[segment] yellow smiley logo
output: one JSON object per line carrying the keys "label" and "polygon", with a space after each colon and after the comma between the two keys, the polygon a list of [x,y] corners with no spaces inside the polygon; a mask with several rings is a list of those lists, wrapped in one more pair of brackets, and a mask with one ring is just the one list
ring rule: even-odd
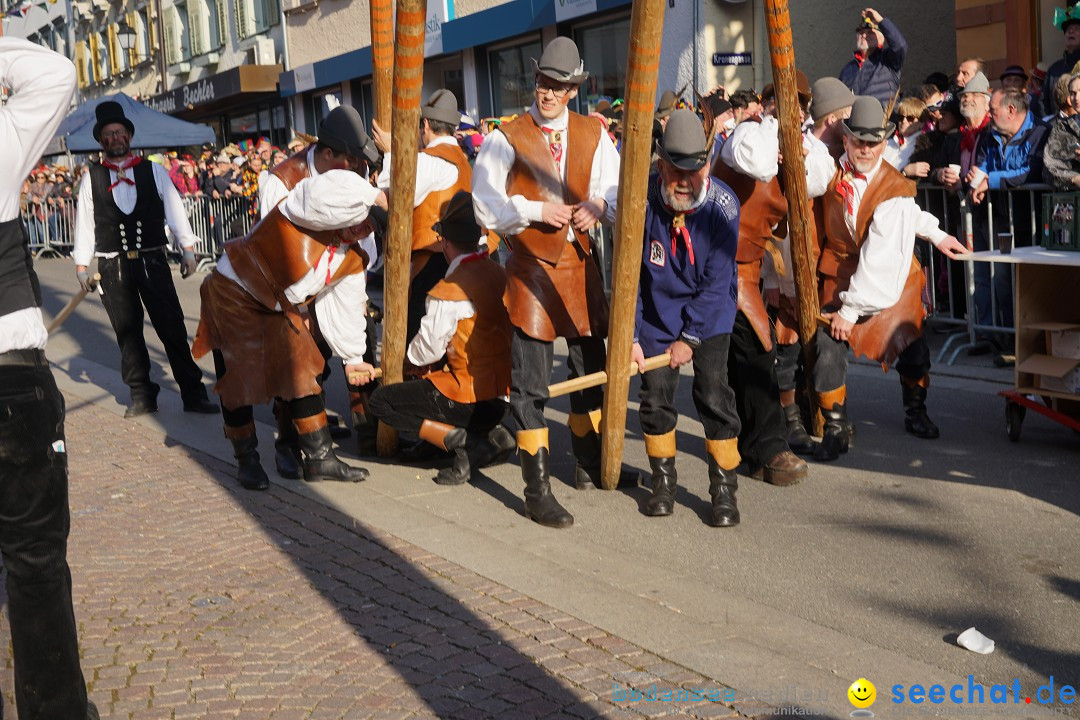
{"label": "yellow smiley logo", "polygon": [[872,683],[864,678],[860,678],[851,685],[848,690],[848,696],[849,700],[854,707],[862,709],[870,707],[876,701],[876,688]]}

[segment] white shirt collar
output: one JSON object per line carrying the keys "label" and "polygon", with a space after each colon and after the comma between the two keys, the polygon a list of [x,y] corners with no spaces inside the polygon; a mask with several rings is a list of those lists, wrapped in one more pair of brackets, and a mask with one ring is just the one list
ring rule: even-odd
{"label": "white shirt collar", "polygon": [[457,145],[457,139],[452,135],[440,135],[431,140],[424,148],[430,148],[439,145]]}
{"label": "white shirt collar", "polygon": [[315,161],[315,151],[316,145],[312,144],[307,150],[306,160],[310,177],[316,177],[320,174],[316,168]]}
{"label": "white shirt collar", "polygon": [[565,107],[560,117],[550,120],[541,116],[535,101],[529,110],[532,115],[536,123],[540,126],[550,128],[553,130],[559,130],[566,129],[568,125],[568,117],[569,111]]}

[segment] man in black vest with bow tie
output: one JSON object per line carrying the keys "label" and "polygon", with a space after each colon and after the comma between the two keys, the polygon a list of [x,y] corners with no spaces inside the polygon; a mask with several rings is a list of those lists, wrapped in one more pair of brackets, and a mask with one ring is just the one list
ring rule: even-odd
{"label": "man in black vest with bow tie", "polygon": [[120,345],[122,378],[131,390],[132,404],[124,415],[129,418],[157,411],[158,385],[149,379],[150,362],[143,334],[143,306],[162,342],[180,389],[185,412],[217,413],[219,408],[208,400],[200,370],[192,358],[182,312],[166,255],[166,222],[182,248],[181,276],[188,277],[195,271],[194,236],[179,194],[164,168],[130,152],[134,126],[117,102],[107,101],[97,105],[93,135],[104,151],[102,162],[91,164],[87,181],[80,186],[76,233],[73,253],[80,285],[90,288],[89,264],[96,255],[101,278],[102,300]]}

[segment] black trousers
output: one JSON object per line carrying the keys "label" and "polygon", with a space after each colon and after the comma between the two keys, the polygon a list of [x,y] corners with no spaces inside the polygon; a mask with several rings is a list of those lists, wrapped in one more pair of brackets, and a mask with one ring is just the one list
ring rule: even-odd
{"label": "black trousers", "polygon": [[794,390],[797,385],[798,370],[802,353],[802,346],[799,342],[789,345],[776,344],[776,370],[778,389],[782,391]]}
{"label": "black trousers", "polygon": [[506,402],[499,399],[488,400],[475,403],[459,403],[443,395],[430,380],[421,379],[380,387],[372,394],[368,402],[368,410],[371,415],[401,431],[415,435],[419,433],[423,420],[428,419],[466,429],[469,434],[485,434],[501,421],[506,411]]}
{"label": "black trousers", "polygon": [[[814,346],[815,358],[813,377],[813,388],[815,392],[826,392],[845,385],[848,362],[848,343],[833,339],[824,329],[818,328]],[[901,352],[896,363],[896,369],[902,378],[915,381],[928,374],[931,366],[930,351],[924,336],[920,336]]]}
{"label": "black trousers", "polygon": [[736,405],[741,424],[738,450],[743,459],[753,466],[764,466],[779,453],[788,450],[786,421],[781,410],[776,372],[776,343],[770,351],[765,350],[745,315],[741,311],[736,313],[728,358],[728,380],[735,394]]}
{"label": "black trousers", "polygon": [[0,546],[7,575],[6,586],[14,662],[15,700],[20,717],[59,720],[85,719],[87,711],[87,694],[79,659],[76,624],[72,606],[70,573],[65,554],[70,525],[68,501],[67,455],[64,446],[64,401],[47,366],[33,367],[0,366]]}
{"label": "black trousers", "polygon": [[[553,363],[553,343],[533,339],[516,327],[511,343],[512,361],[512,386],[510,398],[511,412],[521,431],[548,427],[544,415]],[[606,366],[606,347],[603,339],[594,337],[567,339],[568,349],[568,379],[603,370]],[[571,413],[586,414],[602,407],[603,391],[601,386],[569,394]]]}
{"label": "black trousers", "polygon": [[150,381],[150,361],[143,333],[144,305],[154,328],[164,347],[182,396],[187,401],[206,398],[201,371],[193,360],[184,323],[184,314],[176,293],[171,271],[165,251],[144,254],[133,260],[122,257],[98,259],[98,270],[101,275],[102,300],[117,338],[121,354],[121,370],[123,381],[129,386],[133,400],[155,400],[159,387]]}
{"label": "black trousers", "polygon": [[411,342],[413,338],[419,330],[422,319],[426,313],[426,300],[428,292],[440,281],[444,278],[449,266],[443,254],[439,253],[414,253],[414,256],[425,254],[430,256],[424,267],[410,282],[409,295],[407,314],[407,343]]}
{"label": "black trousers", "polygon": [[[728,358],[731,335],[724,334],[705,340],[694,352],[692,362],[694,373],[692,397],[707,440],[722,440],[739,436],[740,420],[736,410],[735,395],[728,381]],[[678,419],[678,413],[674,401],[680,375],[679,369],[665,367],[645,372],[641,378],[639,415],[643,433],[650,435],[662,435],[674,430]]]}

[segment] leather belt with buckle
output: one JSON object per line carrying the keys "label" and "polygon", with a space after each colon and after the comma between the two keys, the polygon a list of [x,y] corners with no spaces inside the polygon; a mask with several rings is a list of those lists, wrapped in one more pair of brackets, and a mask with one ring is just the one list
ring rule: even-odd
{"label": "leather belt with buckle", "polygon": [[0,366],[48,367],[48,362],[42,349],[15,349],[0,354]]}

